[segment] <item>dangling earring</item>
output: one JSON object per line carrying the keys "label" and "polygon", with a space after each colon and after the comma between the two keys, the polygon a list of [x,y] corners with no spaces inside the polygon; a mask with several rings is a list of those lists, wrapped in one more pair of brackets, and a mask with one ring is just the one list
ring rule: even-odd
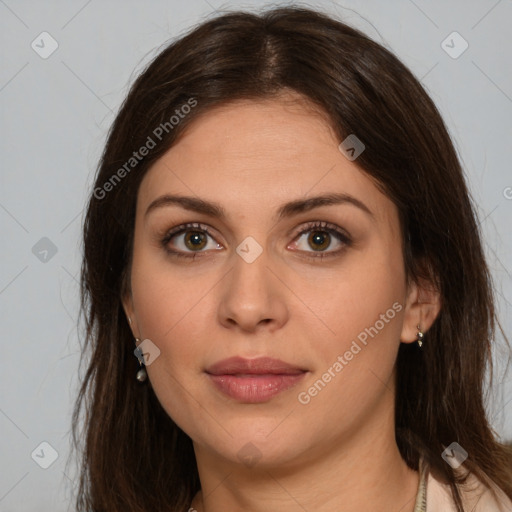
{"label": "dangling earring", "polygon": [[[140,368],[137,372],[136,377],[137,381],[141,383],[145,381],[147,378],[147,372],[144,365],[139,357],[137,357],[137,358],[139,362]],[[140,342],[140,338],[135,338],[136,343]],[[140,354],[142,358],[142,353],[140,353]]]}
{"label": "dangling earring", "polygon": [[420,325],[417,326],[418,331],[417,336],[417,342],[419,347],[421,348],[423,343],[424,335],[424,334],[421,329]]}

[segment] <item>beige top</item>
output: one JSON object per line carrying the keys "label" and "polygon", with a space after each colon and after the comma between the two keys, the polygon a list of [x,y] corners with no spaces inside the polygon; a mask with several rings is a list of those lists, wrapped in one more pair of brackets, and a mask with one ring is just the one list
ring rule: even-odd
{"label": "beige top", "polygon": [[[452,496],[449,485],[444,484],[433,477],[424,463],[420,462],[420,482],[415,505],[414,512],[457,512]],[[470,475],[466,483],[463,487],[459,486],[465,510],[473,512],[512,512],[512,502],[501,490],[497,489],[498,499],[494,497],[489,489],[479,480],[474,475]]]}

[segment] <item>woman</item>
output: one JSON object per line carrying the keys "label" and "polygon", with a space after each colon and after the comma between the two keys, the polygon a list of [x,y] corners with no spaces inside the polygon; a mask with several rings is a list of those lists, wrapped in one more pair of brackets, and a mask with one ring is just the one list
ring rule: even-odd
{"label": "woman", "polygon": [[354,29],[321,13],[302,8],[278,8],[259,15],[233,12],[208,21],[164,49],[137,79],[111,128],[84,223],[82,297],[91,359],[73,415],[76,430],[81,404],[87,395],[83,469],[77,505],[79,510],[138,511],[362,511],[512,510],[511,453],[494,438],[484,411],[483,385],[495,320],[492,290],[474,213],[458,158],[436,107],[416,79],[389,51]]}

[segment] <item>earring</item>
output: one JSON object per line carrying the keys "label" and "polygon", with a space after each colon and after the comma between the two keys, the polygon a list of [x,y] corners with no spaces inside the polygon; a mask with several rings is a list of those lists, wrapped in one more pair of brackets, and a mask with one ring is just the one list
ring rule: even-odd
{"label": "earring", "polygon": [[417,326],[418,331],[417,336],[417,342],[419,347],[421,348],[423,343],[424,338],[424,334],[421,329],[420,325]]}
{"label": "earring", "polygon": [[[144,365],[139,357],[137,357],[139,362],[140,367],[138,371],[137,372],[136,377],[137,381],[142,383],[143,382],[147,379],[147,372]],[[135,338],[136,343],[140,342],[140,338]]]}

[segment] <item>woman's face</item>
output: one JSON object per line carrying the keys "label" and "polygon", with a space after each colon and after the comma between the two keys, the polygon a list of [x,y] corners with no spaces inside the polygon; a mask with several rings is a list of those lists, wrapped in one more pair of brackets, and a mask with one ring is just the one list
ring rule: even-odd
{"label": "woman's face", "polygon": [[[138,195],[130,295],[122,301],[131,320],[134,335],[147,340],[144,352],[152,354],[147,366],[150,383],[167,414],[193,439],[196,451],[228,461],[286,465],[306,461],[364,431],[379,433],[378,424],[393,422],[394,365],[400,341],[414,341],[417,323],[410,307],[411,291],[406,285],[397,208],[341,150],[327,122],[299,104],[289,105],[277,100],[256,101],[242,100],[208,112],[190,125],[184,136],[150,169],[142,181]],[[247,367],[214,364],[233,357],[251,360],[264,357],[281,360],[289,367],[246,361]]]}

